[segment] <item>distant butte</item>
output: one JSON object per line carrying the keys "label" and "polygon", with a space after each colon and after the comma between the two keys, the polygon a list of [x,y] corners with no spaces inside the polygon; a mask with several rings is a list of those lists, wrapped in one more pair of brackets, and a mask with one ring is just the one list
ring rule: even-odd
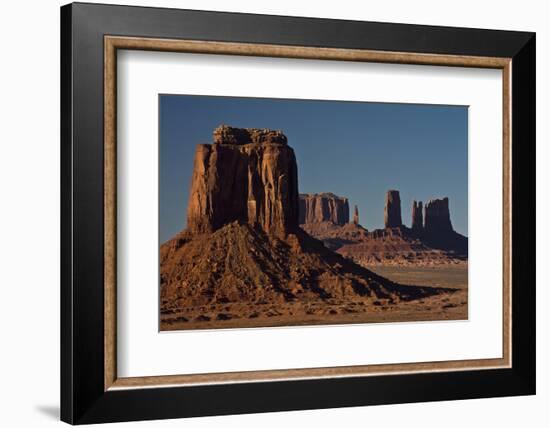
{"label": "distant butte", "polygon": [[430,200],[423,206],[422,201],[413,201],[411,229],[402,224],[400,195],[398,190],[389,190],[386,194],[384,209],[384,219],[385,227],[368,232],[356,223],[341,226],[330,224],[319,225],[307,222],[300,225],[308,233],[324,242],[327,247],[366,267],[377,265],[408,265],[425,266],[467,263],[468,245],[468,238],[454,231],[451,224],[448,198]]}
{"label": "distant butte", "polygon": [[424,214],[424,228],[427,233],[447,233],[453,230],[450,219],[449,204],[449,199],[446,197],[442,199],[433,199],[426,202]]}
{"label": "distant butte", "polygon": [[395,190],[389,190],[386,194],[386,198],[384,212],[384,223],[386,228],[390,227],[399,227],[402,225],[401,212],[401,203],[399,191]]}
{"label": "distant butte", "polygon": [[343,225],[349,222],[349,206],[347,198],[338,196],[332,193],[322,193],[318,194],[300,194],[299,221],[300,224],[311,223],[319,223],[328,221],[338,225]]}

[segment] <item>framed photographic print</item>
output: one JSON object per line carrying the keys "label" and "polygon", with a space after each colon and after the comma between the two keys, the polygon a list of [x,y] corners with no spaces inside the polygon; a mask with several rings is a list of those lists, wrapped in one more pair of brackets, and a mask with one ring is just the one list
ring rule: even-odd
{"label": "framed photographic print", "polygon": [[531,33],[75,3],[61,8],[62,246],[61,356],[62,420],[75,424],[535,394],[535,35]]}

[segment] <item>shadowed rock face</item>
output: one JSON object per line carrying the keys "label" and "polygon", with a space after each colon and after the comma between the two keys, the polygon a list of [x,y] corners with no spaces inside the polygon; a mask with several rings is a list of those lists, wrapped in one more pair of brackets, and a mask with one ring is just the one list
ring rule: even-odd
{"label": "shadowed rock face", "polygon": [[287,139],[281,132],[262,129],[245,129],[220,126],[214,130],[214,144],[203,144],[197,146],[195,154],[191,188],[189,199],[187,217],[188,230],[192,233],[210,233],[231,222],[238,221],[260,226],[267,234],[284,237],[298,228],[298,186],[296,158],[293,149],[287,145]]}
{"label": "shadowed rock face", "polygon": [[300,194],[300,210],[299,223],[301,224],[320,223],[328,221],[338,225],[343,225],[349,222],[349,206],[347,198],[338,196],[331,193],[323,193],[319,194]]}
{"label": "shadowed rock face", "polygon": [[385,228],[399,227],[402,225],[401,210],[401,203],[400,198],[399,191],[395,190],[389,190],[386,195],[384,215]]}
{"label": "shadowed rock face", "polygon": [[357,205],[355,205],[354,210],[353,222],[355,225],[359,225],[359,213]]}
{"label": "shadowed rock face", "polygon": [[415,231],[421,231],[423,228],[423,205],[422,201],[416,202],[418,201],[413,201],[412,208],[412,219],[411,228]]}
{"label": "shadowed rock face", "polygon": [[426,233],[430,234],[450,232],[453,231],[450,219],[449,206],[449,201],[447,197],[440,199],[434,199],[427,202],[425,206],[424,215],[424,225]]}

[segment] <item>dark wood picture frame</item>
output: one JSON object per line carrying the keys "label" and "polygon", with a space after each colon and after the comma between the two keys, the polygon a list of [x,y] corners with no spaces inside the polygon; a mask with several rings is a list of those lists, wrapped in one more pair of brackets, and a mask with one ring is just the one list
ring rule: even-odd
{"label": "dark wood picture frame", "polygon": [[[74,424],[335,407],[535,394],[535,35],[531,33],[300,18],[75,3],[61,8],[61,413],[61,420]],[[476,360],[451,362],[348,367],[141,378],[116,378],[116,49],[130,49],[263,56],[497,68],[503,71],[504,217],[503,358],[498,360]]]}

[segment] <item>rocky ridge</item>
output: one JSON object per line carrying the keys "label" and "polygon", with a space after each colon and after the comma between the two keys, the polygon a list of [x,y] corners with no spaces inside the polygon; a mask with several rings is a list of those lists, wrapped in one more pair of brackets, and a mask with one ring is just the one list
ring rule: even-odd
{"label": "rocky ridge", "polygon": [[399,190],[389,190],[386,195],[386,201],[384,209],[386,228],[368,231],[357,224],[349,223],[343,227],[333,224],[318,225],[306,223],[300,226],[313,236],[323,241],[327,247],[366,267],[380,265],[432,266],[467,263],[468,239],[453,230],[450,219],[448,198],[430,200],[424,207],[422,201],[413,201],[411,228],[401,224],[401,211]]}

